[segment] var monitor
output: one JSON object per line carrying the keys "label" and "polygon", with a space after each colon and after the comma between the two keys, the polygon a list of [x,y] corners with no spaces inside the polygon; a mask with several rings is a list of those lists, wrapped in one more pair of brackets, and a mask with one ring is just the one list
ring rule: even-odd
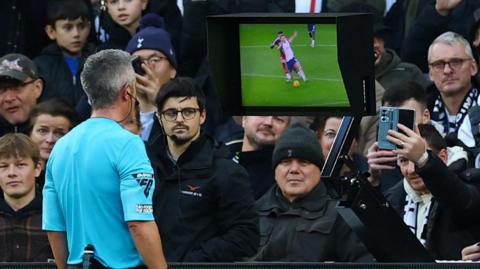
{"label": "var monitor", "polygon": [[317,114],[323,112],[344,115],[366,115],[375,113],[374,86],[372,17],[368,14],[330,14],[326,15],[298,14],[241,14],[208,17],[208,54],[213,77],[217,90],[225,111],[233,115],[257,115],[261,114],[272,115],[304,115],[311,112]]}

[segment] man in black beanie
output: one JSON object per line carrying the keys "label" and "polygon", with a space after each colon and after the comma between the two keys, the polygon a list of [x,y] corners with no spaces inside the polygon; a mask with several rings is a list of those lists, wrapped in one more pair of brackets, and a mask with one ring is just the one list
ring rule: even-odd
{"label": "man in black beanie", "polygon": [[276,185],[257,201],[257,208],[260,219],[260,230],[261,238],[259,251],[252,259],[258,261],[315,262],[333,261],[338,262],[372,262],[373,258],[358,239],[350,228],[338,214],[335,207],[337,202],[328,197],[325,185],[320,180],[321,171],[324,161],[321,148],[313,131],[298,125],[294,125],[285,131],[276,143],[273,153],[272,162],[275,172]]}
{"label": "man in black beanie", "polygon": [[136,75],[138,100],[139,104],[141,129],[140,136],[145,141],[151,141],[161,133],[161,129],[158,123],[155,119],[154,114],[156,112],[155,101],[155,97],[162,85],[175,78],[177,74],[177,64],[176,55],[170,38],[170,34],[163,28],[164,26],[163,18],[153,13],[150,13],[141,18],[140,25],[140,31],[133,36],[126,47],[126,51],[141,60],[141,65],[139,71]]}

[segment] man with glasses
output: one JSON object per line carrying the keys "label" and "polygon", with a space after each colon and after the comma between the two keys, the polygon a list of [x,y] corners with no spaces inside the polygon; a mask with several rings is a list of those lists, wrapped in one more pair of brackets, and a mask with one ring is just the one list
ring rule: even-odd
{"label": "man with glasses", "polygon": [[154,114],[156,110],[155,105],[155,97],[161,86],[170,80],[176,77],[176,72],[177,64],[174,49],[171,42],[169,33],[152,23],[163,19],[156,14],[148,14],[141,19],[141,30],[131,38],[127,46],[126,51],[142,60],[141,70],[138,70],[136,77],[140,112],[140,120],[142,128],[140,135],[144,141],[150,141],[161,132],[161,128],[155,120]]}
{"label": "man with glasses", "polygon": [[156,97],[157,118],[165,133],[148,145],[148,153],[155,171],[156,186],[153,201],[155,219],[162,236],[166,258],[170,262],[228,262],[239,261],[255,254],[259,241],[258,226],[258,218],[254,208],[254,202],[247,173],[241,166],[228,159],[228,151],[203,132],[201,128],[206,119],[205,96],[201,90],[197,88],[191,79],[179,77],[164,84]]}
{"label": "man with glasses", "polygon": [[27,57],[20,54],[8,54],[0,58],[0,136],[6,133],[15,132],[27,133],[29,113],[36,104],[38,98],[41,94],[43,89],[43,81],[39,78],[36,65]]}
{"label": "man with glasses", "polygon": [[451,133],[456,133],[467,115],[468,109],[480,104],[480,93],[478,87],[472,83],[472,77],[476,75],[478,68],[473,56],[471,48],[467,40],[457,33],[451,32],[446,32],[435,39],[430,46],[428,51],[429,75],[436,88],[429,96],[428,107],[431,113],[432,120],[443,126],[442,136]]}

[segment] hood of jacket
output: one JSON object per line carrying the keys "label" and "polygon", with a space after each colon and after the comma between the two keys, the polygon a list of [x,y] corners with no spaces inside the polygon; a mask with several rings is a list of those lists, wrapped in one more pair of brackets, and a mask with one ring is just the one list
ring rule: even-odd
{"label": "hood of jacket", "polygon": [[381,59],[379,63],[375,66],[375,77],[377,80],[387,73],[388,73],[397,66],[401,63],[401,61],[400,57],[396,54],[394,50],[386,48],[384,53],[381,55]]}

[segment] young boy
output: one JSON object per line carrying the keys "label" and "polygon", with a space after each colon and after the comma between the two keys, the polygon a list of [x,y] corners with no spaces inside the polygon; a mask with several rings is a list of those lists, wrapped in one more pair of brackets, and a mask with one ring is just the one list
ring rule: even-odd
{"label": "young boy", "polygon": [[42,95],[39,101],[43,101],[55,97],[63,98],[74,107],[84,93],[79,78],[81,68],[84,61],[94,50],[93,45],[87,43],[88,36],[90,32],[90,12],[84,1],[65,0],[67,1],[51,1],[47,9],[47,24],[45,27],[45,31],[49,38],[55,42],[46,47],[38,57],[34,59],[39,69],[39,75],[45,80],[45,87]]}
{"label": "young boy", "polygon": [[108,36],[108,40],[98,47],[101,49],[107,49],[111,48],[124,50],[132,37],[137,31],[140,25],[140,21],[143,11],[147,9],[148,0],[105,0],[106,8],[108,15],[105,19],[104,26]]}
{"label": "young boy", "polygon": [[40,190],[36,190],[35,185],[35,178],[41,173],[40,156],[38,146],[30,140],[28,136],[18,133],[10,133],[0,137],[0,186],[3,193],[3,197],[0,201],[0,236],[2,239],[0,242],[0,262],[46,262],[53,257],[46,232],[42,231],[42,195]]}

